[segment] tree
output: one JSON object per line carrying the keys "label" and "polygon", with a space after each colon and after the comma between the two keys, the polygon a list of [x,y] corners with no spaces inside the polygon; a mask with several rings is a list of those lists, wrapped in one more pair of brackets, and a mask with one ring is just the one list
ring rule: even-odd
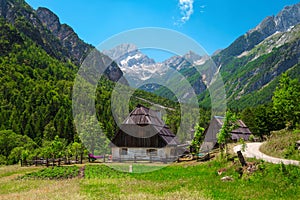
{"label": "tree", "polygon": [[300,85],[298,80],[296,79],[291,79],[288,75],[287,73],[283,73],[281,77],[279,82],[279,86],[276,89],[272,98],[273,102],[273,110],[274,108],[276,114],[280,115],[285,123],[287,128],[294,128],[298,125],[300,118]]}
{"label": "tree", "polygon": [[22,151],[24,151],[24,148],[22,147],[15,147],[11,152],[8,158],[7,163],[10,164],[14,164],[20,162],[18,161],[22,159]]}
{"label": "tree", "polygon": [[27,164],[27,160],[29,156],[29,151],[26,149],[24,149],[21,153],[21,158],[22,162],[24,162],[25,166]]}
{"label": "tree", "polygon": [[2,130],[4,131],[0,131],[0,156],[1,154],[6,157],[6,163],[9,164],[15,164],[21,159],[23,150],[28,152],[28,154],[33,151],[33,149],[37,147],[36,143],[30,138],[28,136],[24,135],[17,134],[14,132],[10,130]]}
{"label": "tree", "polygon": [[26,136],[23,136],[14,132],[10,130],[2,130],[4,131],[0,131],[0,154],[4,155],[7,159],[8,158],[14,148],[19,147],[24,147],[24,149],[33,150],[36,146],[32,139],[25,135]]}
{"label": "tree", "polygon": [[224,149],[226,154],[227,152],[227,144],[231,137],[231,133],[236,127],[236,120],[237,122],[236,116],[235,114],[229,111],[226,112],[226,113],[222,127],[217,135],[217,139],[220,146],[220,149],[223,156],[224,151]]}
{"label": "tree", "polygon": [[191,153],[199,153],[201,143],[203,142],[204,138],[204,134],[203,134],[205,129],[202,127],[197,123],[195,126],[194,131],[195,129],[194,137],[191,143],[191,147],[193,152]]}
{"label": "tree", "polygon": [[52,152],[51,150],[52,156],[53,160],[54,159],[58,157],[60,157],[64,154],[65,142],[63,139],[59,138],[59,136],[55,136],[54,140],[51,142],[51,146]]}
{"label": "tree", "polygon": [[57,158],[59,158],[64,155],[65,151],[66,143],[64,139],[60,138],[58,137],[60,136],[55,136],[54,140],[52,141],[44,141],[43,147],[41,151],[42,155],[47,158],[51,157],[53,160],[53,167],[54,165],[54,160]]}
{"label": "tree", "polygon": [[51,121],[45,126],[43,134],[44,135],[44,139],[48,140],[49,141],[53,140],[58,133],[57,132],[54,125],[53,121]]}
{"label": "tree", "polygon": [[1,154],[8,158],[9,155],[14,148],[20,145],[19,143],[20,141],[20,137],[14,132],[10,130],[2,130],[4,131],[0,131],[0,150]]}
{"label": "tree", "polygon": [[[78,129],[79,136],[85,147],[93,154],[97,153],[98,154],[105,154],[109,152],[110,150],[109,146],[110,140],[107,138],[105,130],[101,122],[98,122],[94,117],[88,116],[90,117],[87,116],[85,120],[82,120],[82,124]],[[102,132],[97,129],[97,126],[101,128]]]}
{"label": "tree", "polygon": [[260,137],[262,139],[270,134],[271,131],[279,130],[283,128],[284,128],[284,124],[282,120],[278,114],[276,114],[271,103],[268,104],[260,105],[254,108],[247,108],[240,113],[240,117],[245,123],[251,131],[253,135]]}
{"label": "tree", "polygon": [[84,150],[83,145],[81,143],[75,142],[71,144],[70,149],[72,155],[76,155],[75,156],[76,161],[78,161],[78,156],[82,154]]}

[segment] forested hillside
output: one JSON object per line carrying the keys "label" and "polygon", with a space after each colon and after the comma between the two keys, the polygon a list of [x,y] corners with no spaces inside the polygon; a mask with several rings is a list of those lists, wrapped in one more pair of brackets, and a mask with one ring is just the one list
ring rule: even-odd
{"label": "forested hillside", "polygon": [[[72,152],[77,155],[79,150],[82,154],[86,147],[81,143],[82,135],[75,127],[72,109],[72,95],[75,77],[80,67],[80,63],[93,47],[83,42],[69,26],[60,24],[58,17],[47,9],[39,9],[35,12],[25,1],[17,0],[0,0],[0,96],[0,164],[9,164],[16,163],[22,157],[38,156],[49,157],[68,155]],[[249,126],[253,134],[262,138],[271,131],[286,128],[299,128],[300,112],[299,62],[300,48],[300,25],[296,25],[288,29],[274,34],[251,46],[239,55],[235,51],[230,53],[230,49],[234,50],[240,43],[240,38],[237,42],[213,57],[217,64],[223,77],[227,94],[228,107],[237,113],[240,118]],[[193,127],[197,124],[202,127],[206,128],[211,118],[210,107],[210,98],[208,90],[199,95],[200,105],[206,108],[188,110],[184,108],[182,104],[141,90],[135,90],[129,101],[129,111],[133,110],[136,105],[141,104],[150,107],[156,104],[166,107],[163,119],[174,133],[182,133],[179,139],[184,142],[192,139]],[[95,96],[95,107],[99,125],[104,131],[109,140],[113,137],[118,128],[112,113],[111,96],[118,80],[124,75],[117,64],[113,62],[104,73],[98,83]],[[199,87],[205,90],[205,86],[201,84],[199,75],[194,68],[180,70],[191,83],[199,83]],[[105,153],[102,146],[94,146],[92,151],[98,153]],[[167,88],[157,91],[173,96]],[[126,85],[122,86],[124,91],[133,90]],[[72,38],[64,37],[66,33],[72,34]],[[179,80],[172,80],[177,85]],[[88,119],[84,125],[89,126]],[[198,122],[194,121],[200,116]]]}
{"label": "forested hillside", "polygon": [[[0,71],[1,75],[0,82],[1,91],[0,102],[0,111],[1,115],[0,126],[2,131],[0,135],[1,142],[10,143],[6,150],[1,151],[4,156],[8,158],[12,150],[17,147],[24,146],[29,149],[40,147],[54,140],[57,136],[63,140],[65,145],[80,141],[74,126],[72,112],[72,89],[75,77],[78,67],[70,62],[63,62],[52,57],[33,41],[19,31],[10,24],[1,19],[0,26],[1,36],[0,45],[1,49],[0,64]],[[97,97],[96,106],[99,120],[103,125],[108,137],[112,138],[117,128],[110,110],[110,97],[115,83],[104,77],[99,81],[96,97]],[[138,90],[134,96],[140,97],[177,109],[179,108],[176,104],[151,94]],[[133,98],[129,108],[132,109],[139,103],[146,105],[151,105],[136,98]],[[179,124],[180,117],[171,117],[167,122],[172,123],[172,128],[176,131],[177,127],[173,125]],[[35,145],[28,145],[18,142],[16,138],[25,136]],[[180,115],[176,109],[172,115]],[[14,132],[8,132],[4,130],[11,130]],[[1,148],[5,148],[5,145],[1,146]]]}
{"label": "forested hillside", "polygon": [[[300,3],[285,7],[275,16],[266,17],[262,22],[255,27],[239,37],[231,44],[226,48],[217,52],[211,57],[222,76],[226,91],[228,106],[230,109],[241,110],[251,107],[256,107],[265,104],[271,103],[273,93],[279,82],[280,77],[282,73],[287,72],[293,78],[300,80],[300,70],[299,66],[300,48],[300,19],[299,17]],[[189,67],[183,69],[179,71],[184,75],[194,88],[198,89],[200,105],[210,108],[210,95],[208,90],[209,82],[202,77],[207,77],[204,64],[195,67],[204,71],[203,74],[195,73],[195,68]],[[168,93],[163,87],[156,91],[156,93],[174,100],[174,95]],[[206,82],[205,86],[202,81]]]}
{"label": "forested hillside", "polygon": [[231,59],[226,65],[222,66],[221,72],[225,83],[230,107],[237,108],[245,108],[251,106],[255,106],[270,102],[274,91],[279,82],[279,78],[282,73],[286,72],[293,78],[300,80],[299,55],[300,57],[300,25],[297,25],[287,32],[277,33],[269,37],[249,51],[245,52],[239,56]]}
{"label": "forested hillside", "polygon": [[[50,156],[55,154],[48,153],[56,146],[59,155],[67,149],[74,149],[73,144],[77,145],[81,143],[79,135],[74,126],[72,111],[72,90],[74,82],[79,66],[75,64],[62,53],[59,48],[53,49],[49,52],[45,46],[39,42],[39,38],[44,38],[43,41],[49,43],[53,40],[45,40],[45,37],[44,32],[36,32],[35,36],[30,33],[38,30],[24,18],[24,23],[20,23],[15,19],[14,23],[10,23],[7,18],[1,18],[0,23],[0,86],[1,90],[0,99],[0,121],[1,163],[16,163],[22,156]],[[110,79],[121,73],[117,65],[113,65],[117,70],[110,68],[99,81],[95,99],[98,119],[109,139],[113,137],[118,128],[114,121],[111,109],[111,94],[115,85]],[[180,106],[173,102],[143,91],[137,90],[132,97],[129,107],[131,111],[138,103],[151,107],[151,104],[142,99],[150,100],[154,103],[163,105],[175,109],[167,111],[165,120],[170,126],[172,130],[176,133],[178,127],[180,122]],[[11,12],[9,16],[13,15],[20,18],[18,11],[25,9],[30,10],[30,7],[22,1],[8,1],[11,3],[16,3],[16,7],[9,5],[14,9],[18,8],[15,15]],[[48,32],[48,36],[56,41],[57,45],[64,49],[63,45]],[[208,119],[206,118],[202,118],[202,126],[207,125]]]}
{"label": "forested hillside", "polygon": [[11,25],[3,20],[1,20],[1,38],[0,43],[2,52],[0,57],[1,77],[0,82],[1,92],[1,129],[11,129],[17,133],[28,136],[35,140],[40,145],[43,137],[50,140],[56,135],[66,138],[68,142],[73,140],[74,132],[74,128],[72,124],[71,99],[71,94],[72,82],[74,78],[77,67],[69,62],[64,63],[50,56],[34,42],[19,32]]}

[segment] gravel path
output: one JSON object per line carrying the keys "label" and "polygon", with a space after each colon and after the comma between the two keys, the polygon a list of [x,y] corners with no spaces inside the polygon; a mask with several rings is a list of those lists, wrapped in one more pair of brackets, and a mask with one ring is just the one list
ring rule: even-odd
{"label": "gravel path", "polygon": [[[288,165],[290,164],[295,165],[300,165],[300,162],[295,160],[290,160],[278,158],[272,157],[262,153],[259,149],[260,147],[263,143],[247,143],[247,146],[244,153],[242,150],[242,154],[246,157],[251,158],[261,159],[267,162],[278,164],[282,162],[283,164]],[[241,145],[239,145],[234,147],[234,152],[241,150]]]}

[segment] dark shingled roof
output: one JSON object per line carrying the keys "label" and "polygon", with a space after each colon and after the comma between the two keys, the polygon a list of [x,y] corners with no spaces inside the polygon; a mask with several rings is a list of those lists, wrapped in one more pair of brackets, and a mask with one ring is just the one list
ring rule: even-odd
{"label": "dark shingled roof", "polygon": [[[242,120],[237,120],[236,122],[237,128],[232,131],[231,133],[234,134],[244,134],[248,135],[249,134],[250,136],[251,132],[249,129]],[[221,127],[223,126],[224,120],[225,118],[224,117],[216,116],[215,117],[215,118]],[[232,139],[234,139],[233,137]]]}
{"label": "dark shingled roof", "polygon": [[112,140],[113,144],[119,147],[145,147],[162,148],[168,145],[178,145],[179,143],[176,137],[165,124],[160,117],[160,112],[153,110],[139,104],[129,115],[123,122],[121,126],[119,131],[115,135],[115,136]]}
{"label": "dark shingled roof", "polygon": [[[205,131],[205,138],[203,143],[201,146],[201,150],[204,151],[208,151],[212,149],[213,149],[217,142],[217,135],[222,127],[224,122],[224,119],[226,118],[219,116],[214,116],[209,126]],[[231,134],[231,139],[234,140],[238,140],[242,137],[245,141],[249,140],[249,137],[252,133],[242,120],[237,120],[236,124],[237,126],[237,128],[232,131]]]}

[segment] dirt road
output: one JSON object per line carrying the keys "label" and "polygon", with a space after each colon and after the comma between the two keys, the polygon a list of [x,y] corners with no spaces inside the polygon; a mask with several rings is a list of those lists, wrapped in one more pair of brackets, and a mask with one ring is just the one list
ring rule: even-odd
{"label": "dirt road", "polygon": [[[283,164],[290,165],[288,164],[296,165],[300,166],[300,162],[295,160],[290,160],[279,158],[272,157],[262,153],[259,149],[260,147],[263,143],[247,143],[247,146],[244,152],[242,150],[242,154],[246,157],[251,158],[261,159],[267,162],[278,164],[282,162]],[[241,145],[239,145],[234,147],[234,152],[241,150]]]}

